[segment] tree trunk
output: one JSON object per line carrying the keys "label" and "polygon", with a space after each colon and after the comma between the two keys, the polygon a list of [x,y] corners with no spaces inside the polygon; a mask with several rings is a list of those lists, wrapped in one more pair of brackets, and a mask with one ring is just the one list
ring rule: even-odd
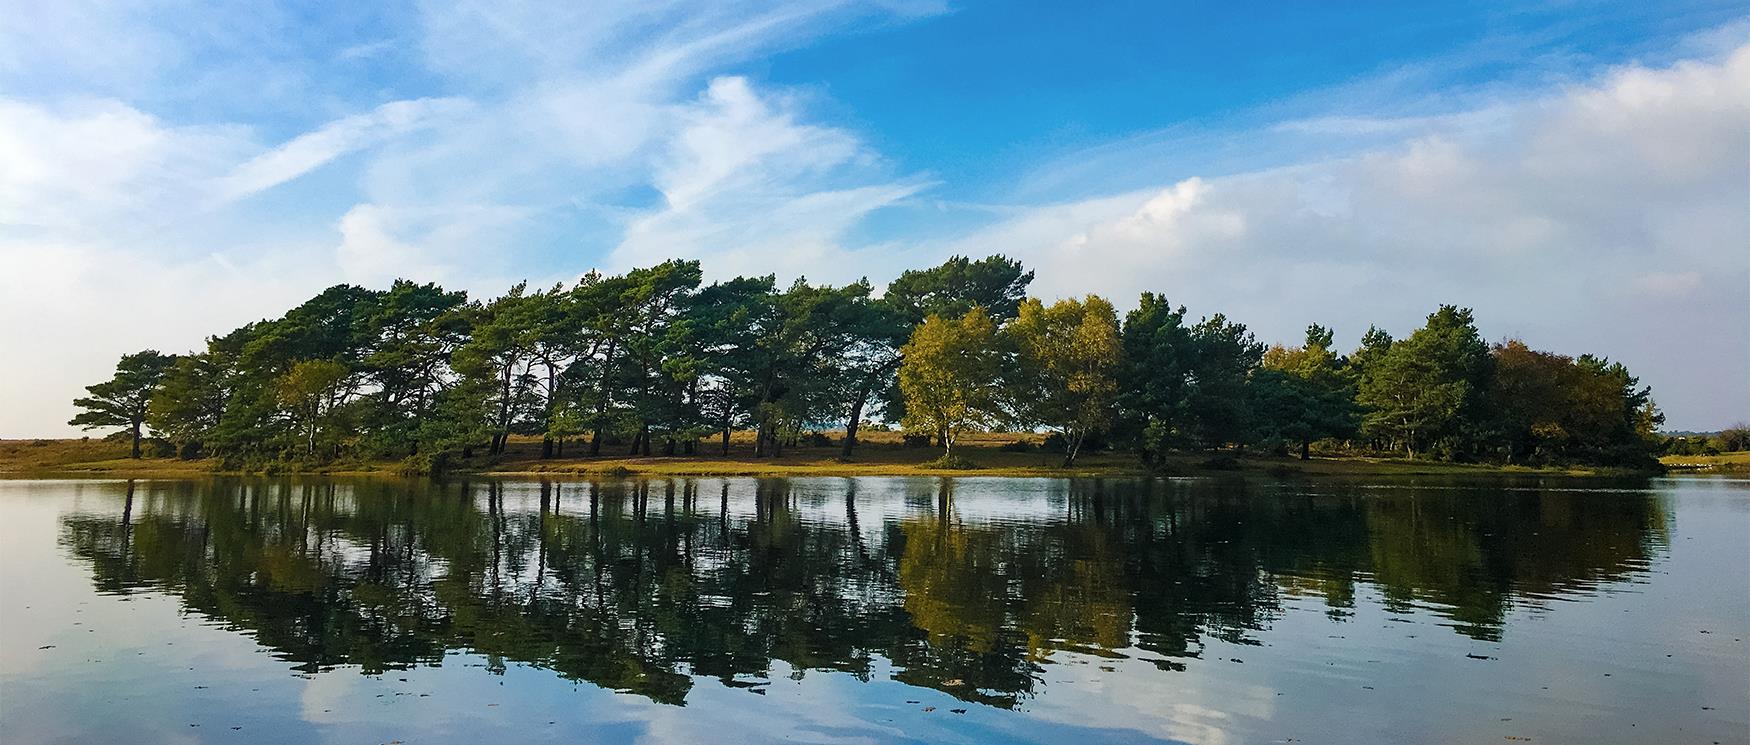
{"label": "tree trunk", "polygon": [[1310,459],[1310,440],[1302,439],[1299,455],[1299,460],[1305,461]]}
{"label": "tree trunk", "polygon": [[842,448],[842,458],[850,458],[856,445],[861,416],[865,403],[866,394],[859,394],[859,397],[850,410],[846,428],[846,433]]}
{"label": "tree trunk", "polygon": [[727,457],[729,453],[731,433],[731,428],[726,424],[723,428],[721,434],[721,455]]}
{"label": "tree trunk", "polygon": [[131,453],[130,457],[133,459],[141,459],[141,423],[136,421],[132,423],[131,430]]}
{"label": "tree trunk", "polygon": [[500,434],[494,438],[490,454],[495,455],[502,453],[508,432],[512,369],[515,364],[507,361],[503,378],[498,424]]}
{"label": "tree trunk", "polygon": [[[555,368],[552,362],[547,362],[547,399],[545,409],[545,426],[550,433],[552,427],[556,398],[556,375]],[[554,454],[553,442],[550,434],[544,432],[541,459],[550,459]]]}
{"label": "tree trunk", "polygon": [[1078,433],[1071,438],[1066,438],[1066,455],[1062,467],[1067,468],[1072,467],[1079,453],[1079,449],[1084,438],[1084,434]]}
{"label": "tree trunk", "polygon": [[642,444],[642,455],[648,457],[651,453],[649,425],[645,424],[642,428],[640,435],[640,439]]}

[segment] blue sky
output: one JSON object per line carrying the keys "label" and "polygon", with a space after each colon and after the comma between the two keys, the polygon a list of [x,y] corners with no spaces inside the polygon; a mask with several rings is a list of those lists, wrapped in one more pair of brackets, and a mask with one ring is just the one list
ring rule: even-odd
{"label": "blue sky", "polygon": [[494,295],[519,278],[546,283],[678,257],[701,258],[712,277],[768,272],[823,281],[884,280],[955,253],[1010,253],[1038,269],[1037,295],[1108,294],[1123,308],[1143,289],[1246,322],[1266,341],[1294,342],[1307,322],[1330,324],[1348,346],[1372,323],[1404,334],[1439,302],[1474,306],[1487,338],[1521,337],[1536,347],[1621,358],[1652,385],[1674,428],[1715,428],[1750,418],[1750,343],[1744,323],[1750,264],[1750,25],[1740,4],[1723,2],[1361,3],[1328,4],[948,2],[559,2],[247,3],[0,0],[0,310],[0,436],[69,434],[70,399],[128,350],[197,348],[205,335],[273,314],[335,282],[381,286],[401,275]]}

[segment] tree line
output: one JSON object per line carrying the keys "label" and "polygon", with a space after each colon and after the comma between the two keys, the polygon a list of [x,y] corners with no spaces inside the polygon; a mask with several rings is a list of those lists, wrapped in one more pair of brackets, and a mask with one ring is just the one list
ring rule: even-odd
{"label": "tree line", "polygon": [[776,457],[811,433],[842,427],[841,455],[853,457],[862,425],[891,422],[942,447],[946,466],[956,464],[955,444],[973,430],[1050,431],[1068,466],[1089,448],[1122,448],[1156,465],[1171,451],[1253,448],[1308,456],[1316,442],[1334,449],[1459,460],[1647,466],[1659,445],[1651,433],[1662,420],[1648,390],[1619,362],[1533,350],[1517,340],[1486,344],[1469,309],[1443,305],[1403,340],[1371,327],[1348,355],[1336,351],[1332,329],[1312,324],[1301,345],[1266,347],[1245,326],[1218,313],[1192,321],[1185,308],[1149,292],[1121,320],[1112,302],[1095,295],[1046,303],[1025,293],[1034,275],[1015,260],[999,255],[977,260],[957,256],[933,268],[905,271],[878,295],[867,279],[841,286],[741,277],[705,284],[698,261],[677,260],[612,276],[591,271],[574,284],[532,290],[524,283],[489,301],[402,279],[385,291],[338,284],[283,315],[209,338],[204,350],[172,356],[149,350],[123,356],[112,379],[90,386],[72,425],[122,428],[138,458],[147,436],[182,458],[217,457],[238,465],[402,457],[421,470],[502,454],[511,435],[540,436],[541,456],[728,453],[731,432],[753,431],[755,457]]}

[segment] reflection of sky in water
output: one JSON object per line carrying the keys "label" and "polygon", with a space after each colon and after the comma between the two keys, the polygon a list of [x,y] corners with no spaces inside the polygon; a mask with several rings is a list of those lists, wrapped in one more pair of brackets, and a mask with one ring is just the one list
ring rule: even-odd
{"label": "reflection of sky in water", "polygon": [[[252,490],[142,481],[130,505],[122,482],[0,482],[0,741],[235,742],[486,741],[508,733],[533,742],[988,741],[1502,741],[1506,736],[1593,742],[1750,741],[1750,482],[1678,479],[1585,492],[1450,484],[1282,487],[1188,480],[1152,484],[966,479],[954,484],[945,522],[938,482],[927,479],[810,479],[787,482],[678,481],[671,520],[663,481],[649,485],[641,523],[623,484],[598,487],[599,532],[590,528],[587,484],[560,484],[543,522],[538,484],[444,488],[342,481],[331,508],[307,508],[303,491]],[[682,676],[683,707],[563,677],[554,670],[603,671],[551,656],[574,639],[550,623],[583,623],[560,603],[567,587],[594,587],[596,573],[628,583],[599,603],[628,634],[570,652]],[[349,613],[347,635],[289,634]],[[317,657],[338,664],[323,672],[295,673]],[[363,659],[388,661],[381,674],[359,674]],[[299,589],[276,597],[249,594],[257,586]],[[228,593],[201,586],[227,571]],[[465,615],[490,611],[492,622],[469,626]]]}

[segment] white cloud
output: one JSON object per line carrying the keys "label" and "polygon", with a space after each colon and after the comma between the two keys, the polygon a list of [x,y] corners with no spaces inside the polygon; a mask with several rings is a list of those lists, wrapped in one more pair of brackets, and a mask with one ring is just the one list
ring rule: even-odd
{"label": "white cloud", "polygon": [[194,201],[203,181],[248,150],[247,130],[233,126],[169,126],[150,115],[113,100],[74,100],[50,107],[0,97],[0,224],[15,229],[21,227],[85,230],[94,222],[121,215],[140,220],[169,205]]}
{"label": "white cloud", "polygon": [[467,101],[459,99],[423,99],[386,103],[367,113],[341,118],[288,141],[247,161],[219,180],[215,197],[221,203],[250,196],[305,174],[346,154],[420,128],[433,126],[446,116],[466,108]]}
{"label": "white cloud", "polygon": [[655,184],[665,197],[664,206],[632,220],[609,262],[618,268],[654,262],[677,255],[702,259],[714,276],[775,274],[848,281],[884,261],[846,249],[845,234],[872,212],[909,197],[925,186],[918,178],[883,179],[881,162],[847,131],[799,123],[789,101],[761,99],[742,78],[718,78],[680,117],[683,124],[657,162]]}
{"label": "white cloud", "polygon": [[[1143,290],[1161,291],[1198,314],[1224,312],[1255,327],[1265,339],[1293,341],[1306,322],[1332,324],[1351,341],[1372,322],[1405,333],[1439,302],[1474,306],[1487,336],[1521,335],[1530,343],[1569,353],[1598,352],[1624,361],[1654,387],[1675,424],[1720,427],[1750,412],[1750,389],[1721,375],[1750,368],[1750,336],[1742,328],[1750,273],[1750,54],[1749,45],[1716,62],[1689,61],[1662,70],[1627,66],[1590,85],[1567,89],[1517,107],[1503,125],[1492,115],[1480,127],[1424,137],[1350,158],[1222,178],[1188,179],[1164,189],[1035,209],[949,245],[961,253],[1007,252],[1038,269],[1035,292],[1067,296],[1095,289],[1127,301]],[[1695,329],[1698,322],[1720,330],[1705,343],[1673,329]]]}
{"label": "white cloud", "polygon": [[368,203],[353,206],[339,221],[340,244],[335,254],[343,281],[374,287],[385,287],[398,278],[440,283],[453,289],[466,289],[476,296],[497,294],[513,283],[493,263],[473,255],[483,246],[492,245],[498,232],[529,217],[524,210],[513,207],[479,205],[440,209],[390,208]]}

